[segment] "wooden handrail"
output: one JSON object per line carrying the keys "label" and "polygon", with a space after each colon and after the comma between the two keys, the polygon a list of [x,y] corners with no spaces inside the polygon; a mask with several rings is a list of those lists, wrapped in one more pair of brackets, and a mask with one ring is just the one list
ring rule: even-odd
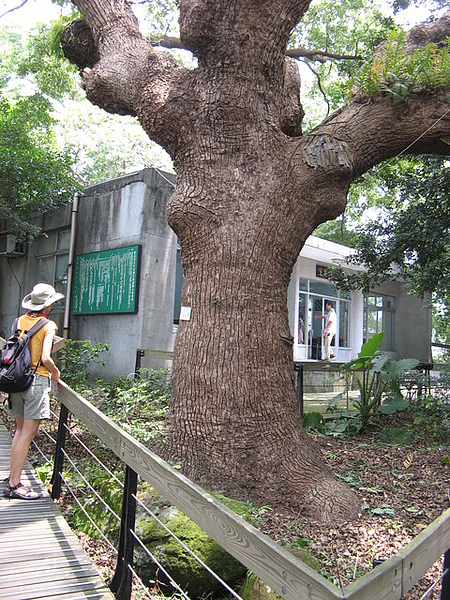
{"label": "wooden handrail", "polygon": [[404,547],[393,557],[345,588],[344,593],[344,599],[350,600],[398,600],[412,588],[416,582],[428,569],[435,562],[445,553],[449,546],[450,534],[450,507],[413,539],[409,544]]}
{"label": "wooden handrail", "polygon": [[287,600],[354,600],[399,600],[448,548],[450,536],[450,508],[446,511],[395,556],[341,591],[326,579],[225,506],[164,461],[122,429],[84,398],[60,380],[59,385],[59,400],[126,464],[154,487],[170,502],[194,521],[216,542],[258,576],[281,596]]}

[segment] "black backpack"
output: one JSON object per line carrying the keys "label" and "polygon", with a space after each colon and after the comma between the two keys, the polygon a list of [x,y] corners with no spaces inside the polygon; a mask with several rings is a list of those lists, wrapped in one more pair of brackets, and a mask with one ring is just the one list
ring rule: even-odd
{"label": "black backpack", "polygon": [[29,344],[31,337],[50,321],[46,318],[42,318],[27,331],[23,331],[22,336],[18,327],[19,319],[14,322],[13,329],[14,332],[6,342],[5,346],[0,352],[0,391],[8,393],[13,393],[25,391],[31,386],[34,378],[36,369],[31,369],[31,356]]}

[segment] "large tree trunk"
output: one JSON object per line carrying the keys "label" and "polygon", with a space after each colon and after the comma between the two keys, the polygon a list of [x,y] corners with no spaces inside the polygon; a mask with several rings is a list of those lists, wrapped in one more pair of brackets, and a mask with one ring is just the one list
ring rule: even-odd
{"label": "large tree trunk", "polygon": [[[191,308],[190,320],[180,322],[177,337],[174,366],[169,455],[182,463],[183,473],[208,488],[257,503],[282,507],[320,519],[345,518],[356,514],[359,505],[354,494],[338,482],[324,464],[318,448],[302,428],[296,399],[291,335],[288,322],[287,291],[293,266],[299,251],[310,231],[317,205],[307,198],[309,179],[305,178],[306,198],[296,197],[284,179],[290,152],[282,149],[274,135],[266,153],[253,159],[249,169],[250,154],[254,154],[258,132],[252,131],[246,144],[228,141],[224,165],[218,173],[196,155],[196,165],[190,165],[185,177],[181,167],[178,177],[177,190],[169,204],[169,219],[180,239],[185,278],[181,305]],[[208,218],[205,207],[211,205],[213,197],[215,212]],[[300,231],[296,224],[299,213],[304,224]]]}

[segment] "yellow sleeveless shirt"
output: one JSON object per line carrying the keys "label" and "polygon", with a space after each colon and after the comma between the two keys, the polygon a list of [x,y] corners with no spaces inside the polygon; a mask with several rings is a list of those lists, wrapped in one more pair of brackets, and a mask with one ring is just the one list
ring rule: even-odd
{"label": "yellow sleeveless shirt", "polygon": [[[56,322],[50,321],[31,337],[30,343],[31,363],[33,370],[36,366],[41,358],[43,344],[45,336],[49,333],[57,330]],[[27,314],[20,317],[18,327],[19,331],[24,331],[28,330],[38,321],[43,317],[38,316],[34,317]],[[45,377],[49,377],[49,371],[44,365],[40,364],[35,372]]]}

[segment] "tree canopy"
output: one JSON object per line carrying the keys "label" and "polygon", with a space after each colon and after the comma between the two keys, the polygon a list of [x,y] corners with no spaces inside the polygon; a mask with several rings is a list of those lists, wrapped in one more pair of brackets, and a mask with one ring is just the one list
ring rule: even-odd
{"label": "tree canopy", "polygon": [[[74,70],[61,57],[57,59],[49,53],[48,43],[37,44],[35,40],[48,41],[48,37],[41,36],[34,38],[22,49],[20,34],[2,29],[0,36],[2,43],[2,60],[0,64],[0,210],[3,219],[7,219],[9,231],[24,239],[39,232],[29,219],[31,214],[44,212],[59,207],[68,201],[79,188],[72,171],[73,155],[59,147],[54,132],[54,108],[47,94],[58,97],[68,89],[71,80],[74,85]],[[18,80],[29,73],[33,62],[39,62],[39,87],[28,81],[25,95],[21,92]]]}
{"label": "tree canopy", "polygon": [[44,97],[38,94],[25,98],[11,100],[0,94],[0,212],[2,217],[8,220],[9,231],[22,240],[39,232],[29,219],[31,213],[41,213],[59,207],[70,199],[79,188],[72,174],[72,160],[70,156],[57,150],[52,130],[51,105]]}

